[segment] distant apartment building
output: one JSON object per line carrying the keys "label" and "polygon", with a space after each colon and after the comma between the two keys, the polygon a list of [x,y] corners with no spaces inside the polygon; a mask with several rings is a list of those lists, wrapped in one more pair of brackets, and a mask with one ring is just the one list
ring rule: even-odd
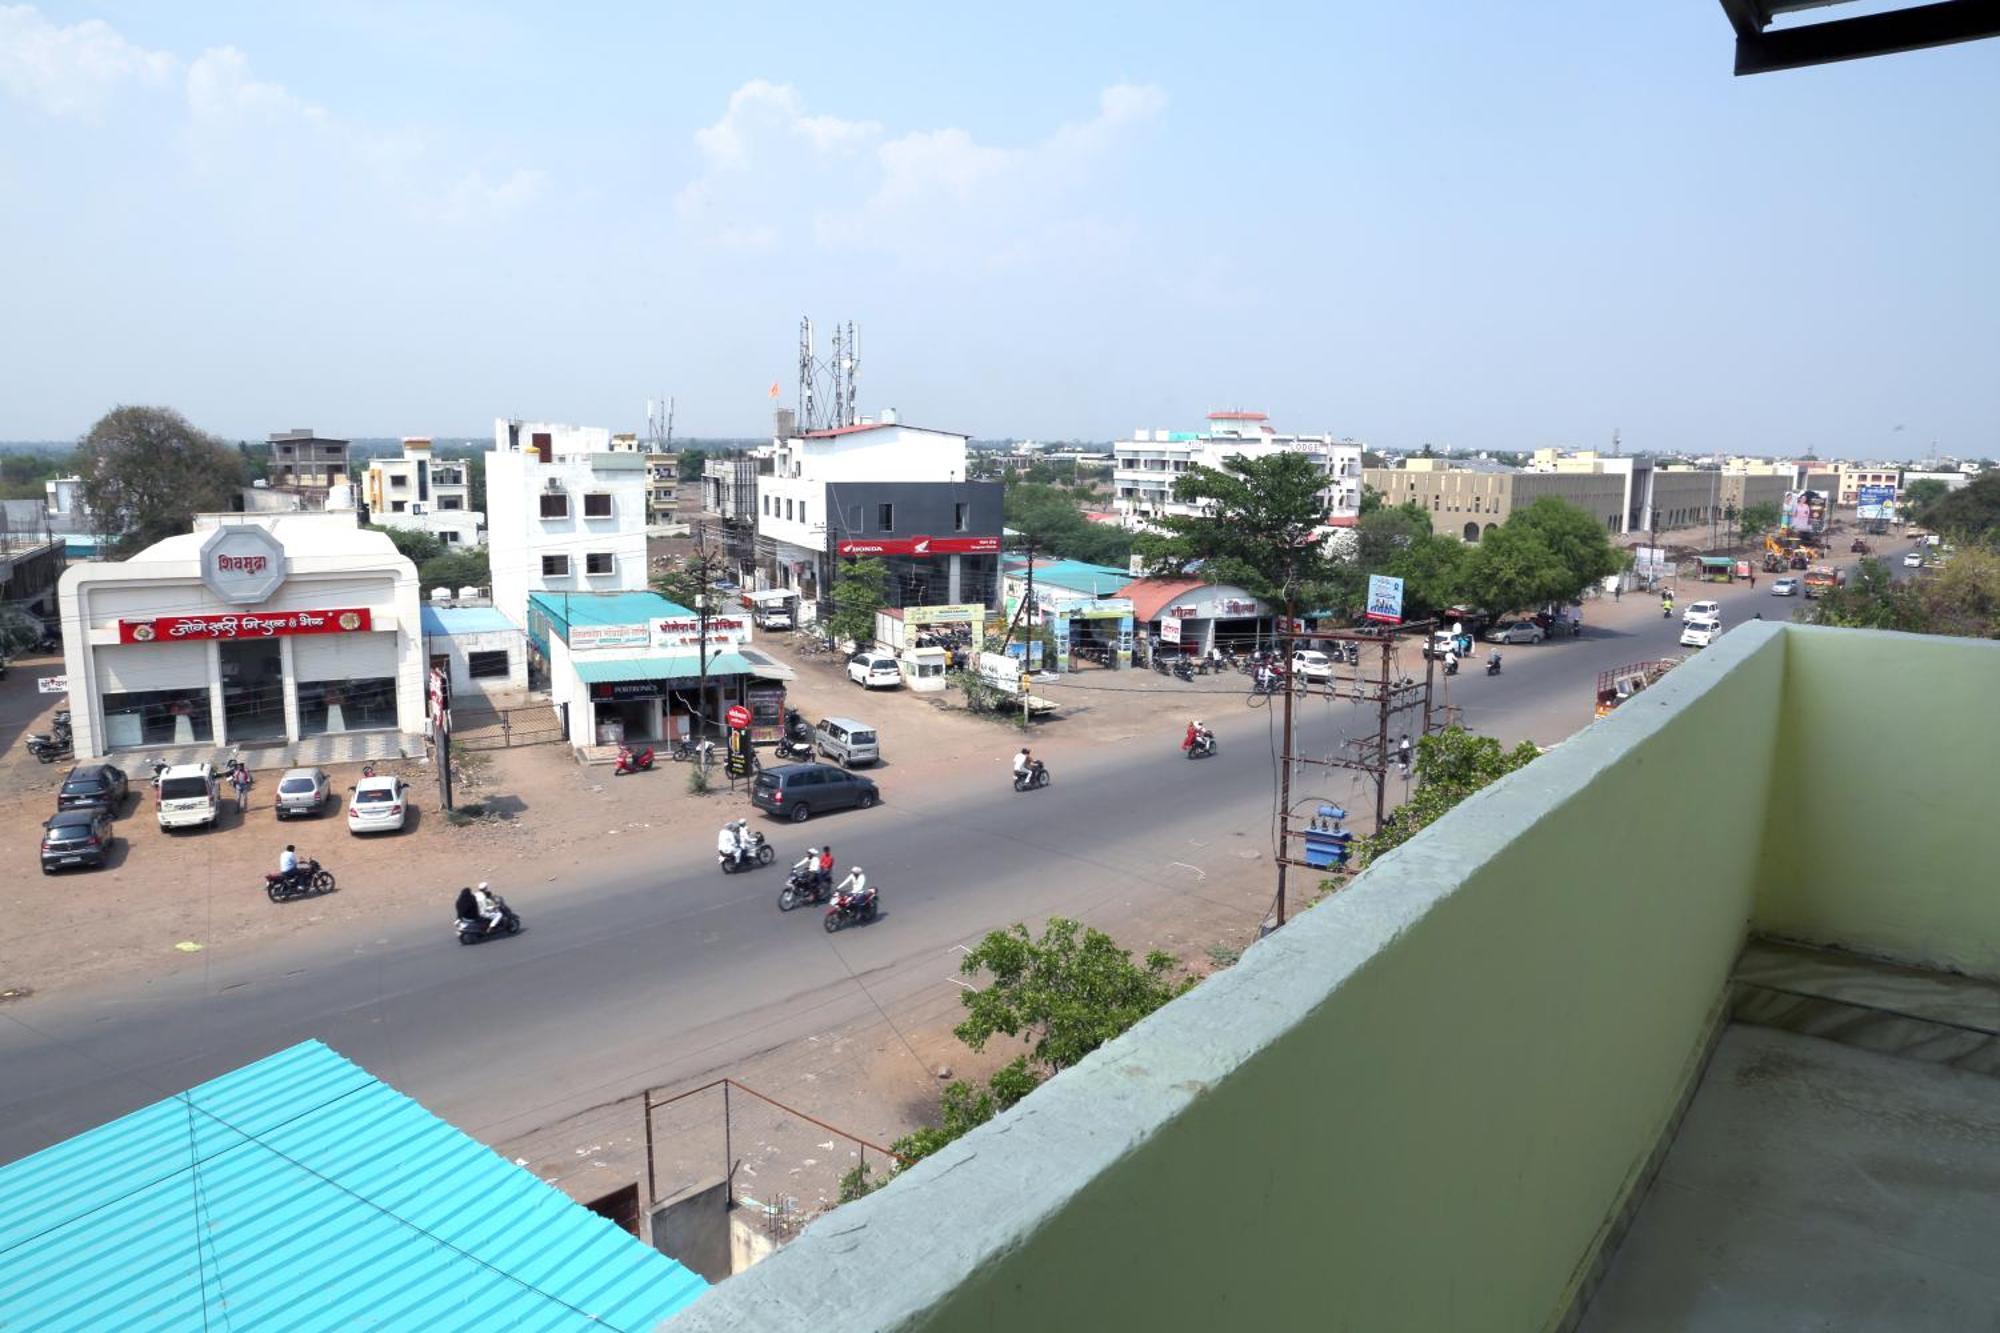
{"label": "distant apartment building", "polygon": [[323,489],[350,481],[349,441],[319,437],[310,428],[296,428],[287,432],[273,433],[268,436],[271,453],[269,480],[271,486]]}
{"label": "distant apartment building", "polygon": [[402,457],[371,460],[366,474],[364,492],[372,523],[378,526],[408,528],[429,533],[448,546],[476,546],[485,543],[485,516],[471,508],[470,464],[463,460],[434,460],[431,440],[426,437],[405,437]]}
{"label": "distant apartment building", "polygon": [[649,452],[645,454],[646,472],[648,524],[658,526],[674,521],[678,492],[678,458],[673,453]]}
{"label": "distant apartment building", "polygon": [[1787,475],[1659,466],[1646,456],[1605,456],[1589,452],[1545,459],[1539,452],[1531,471],[1490,465],[1478,468],[1441,459],[1409,458],[1401,468],[1367,468],[1364,481],[1391,505],[1415,503],[1430,516],[1433,531],[1476,543],[1516,511],[1548,495],[1584,509],[1615,535],[1727,524],[1729,512],[1765,501],[1778,502],[1793,483]]}
{"label": "distant apartment building", "polygon": [[1327,526],[1351,527],[1359,516],[1362,485],[1362,446],[1327,435],[1280,434],[1269,424],[1265,413],[1228,411],[1209,413],[1207,431],[1136,430],[1131,439],[1115,442],[1113,453],[1114,508],[1124,526],[1139,530],[1161,516],[1199,516],[1203,508],[1174,499],[1175,480],[1197,466],[1220,470],[1231,456],[1258,458],[1292,451],[1312,457],[1328,479],[1322,495]]}
{"label": "distant apartment building", "polygon": [[755,476],[758,580],[761,587],[795,590],[803,601],[822,602],[830,597],[834,569],[842,557],[878,556],[889,569],[888,605],[901,608],[934,605],[997,606],[1003,525],[1001,483],[968,480],[966,434],[904,425],[891,410],[876,420],[774,440],[769,472]]}
{"label": "distant apartment building", "polygon": [[1899,488],[1902,481],[1902,471],[1900,467],[1871,464],[1841,464],[1837,472],[1837,504],[1842,507],[1852,507],[1858,504],[1862,487],[1878,487]]}
{"label": "distant apartment building", "polygon": [[1953,491],[1968,484],[1976,474],[1960,470],[1944,471],[1922,471],[1908,470],[1903,473],[1903,485],[1906,489],[1920,481],[1938,481]]}
{"label": "distant apartment building", "polygon": [[611,434],[607,429],[500,419],[495,426],[495,448],[486,457],[487,528],[494,606],[518,625],[525,624],[530,593],[599,593],[641,590],[647,586],[645,465],[641,453],[611,449]]}

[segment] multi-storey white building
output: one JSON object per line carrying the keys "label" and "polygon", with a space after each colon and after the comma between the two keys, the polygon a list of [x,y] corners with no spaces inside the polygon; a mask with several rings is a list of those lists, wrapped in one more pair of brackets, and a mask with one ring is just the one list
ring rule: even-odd
{"label": "multi-storey white building", "polygon": [[484,515],[472,509],[468,462],[461,460],[434,460],[430,438],[405,437],[402,457],[371,460],[366,474],[364,494],[372,522],[377,526],[408,528],[432,534],[447,546],[475,546],[485,543]]}
{"label": "multi-storey white building", "polygon": [[1002,537],[1001,484],[967,480],[966,435],[900,424],[893,412],[884,412],[881,420],[775,439],[769,472],[756,476],[759,575],[766,587],[796,590],[806,602],[826,599],[834,560],[846,556],[882,557],[890,570],[889,604],[897,607],[950,604],[993,606],[998,592],[998,560]]}
{"label": "multi-storey white building", "polygon": [[601,593],[644,589],[647,585],[645,462],[640,452],[613,452],[608,429],[501,420],[495,426],[495,449],[486,458],[488,540],[494,606],[518,625],[526,624],[528,597],[533,592]]}
{"label": "multi-storey white building", "polygon": [[1359,516],[1362,487],[1362,446],[1326,435],[1279,434],[1261,412],[1226,411],[1209,413],[1209,430],[1200,433],[1137,429],[1132,438],[1114,445],[1114,507],[1124,527],[1142,529],[1153,519],[1165,516],[1197,516],[1202,508],[1173,499],[1173,487],[1178,477],[1197,466],[1220,469],[1231,456],[1258,458],[1286,452],[1302,452],[1316,459],[1328,478],[1323,494],[1326,526],[1351,527]]}

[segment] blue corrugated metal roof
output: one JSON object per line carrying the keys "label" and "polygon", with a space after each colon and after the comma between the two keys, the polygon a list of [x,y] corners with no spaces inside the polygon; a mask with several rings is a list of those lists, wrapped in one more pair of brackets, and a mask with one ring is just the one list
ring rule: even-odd
{"label": "blue corrugated metal roof", "polygon": [[[1058,560],[1045,565],[1037,563],[1032,574],[1037,587],[1047,586],[1094,595],[1110,595],[1135,580],[1128,570],[1071,560]],[[1025,580],[1027,571],[1023,570],[1012,575]]]}
{"label": "blue corrugated metal roof", "polygon": [[657,593],[648,591],[567,594],[543,591],[530,594],[530,605],[542,611],[565,635],[569,624],[592,626],[640,624],[655,618],[692,618],[696,613]]}
{"label": "blue corrugated metal roof", "polygon": [[0,1327],[43,1330],[284,1328],[294,1330],[371,1328],[650,1329],[697,1298],[703,1279],[492,1152],[317,1041],[308,1041],[0,1168]]}
{"label": "blue corrugated metal roof", "polygon": [[[578,678],[587,683],[651,680],[697,677],[700,671],[696,655],[691,653],[677,656],[651,656],[605,661],[579,655],[572,659]],[[707,675],[713,677],[754,672],[754,664],[738,652],[710,653],[707,664]]]}
{"label": "blue corrugated metal roof", "polygon": [[426,604],[421,610],[422,632],[428,635],[454,635],[511,631],[519,632],[519,627],[513,624],[502,612],[490,607],[434,607]]}

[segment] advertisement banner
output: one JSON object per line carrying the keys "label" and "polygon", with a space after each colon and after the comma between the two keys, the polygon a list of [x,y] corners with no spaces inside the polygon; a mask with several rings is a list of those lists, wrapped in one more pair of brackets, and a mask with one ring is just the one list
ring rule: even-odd
{"label": "advertisement banner", "polygon": [[1369,579],[1366,618],[1372,621],[1400,624],[1403,618],[1404,580],[1398,577],[1371,575]]}
{"label": "advertisement banner", "polygon": [[128,644],[160,641],[257,639],[291,635],[362,632],[371,630],[371,611],[365,608],[165,617],[144,620],[120,620],[118,641]]}
{"label": "advertisement banner", "polygon": [[916,536],[902,539],[890,538],[843,540],[837,544],[838,554],[845,556],[886,555],[997,554],[1001,548],[1000,536],[939,538]]}
{"label": "advertisement banner", "polygon": [[974,604],[947,604],[943,605],[903,607],[901,613],[905,624],[915,626],[949,623],[970,622],[976,625],[983,623],[986,613],[985,606]]}
{"label": "advertisement banner", "polygon": [[[657,620],[651,624],[651,646],[664,649],[692,649],[702,642],[702,625],[699,616]],[[750,638],[750,621],[742,617],[725,615],[710,615],[707,620],[707,644],[712,648],[726,648],[748,642]]]}
{"label": "advertisement banner", "polygon": [[650,628],[644,623],[622,625],[588,625],[574,624],[570,627],[568,642],[570,648],[577,651],[621,647],[644,647],[650,644]]}
{"label": "advertisement banner", "polygon": [[1857,518],[1864,520],[1879,520],[1892,519],[1898,489],[1892,485],[1859,486],[1857,504]]}
{"label": "advertisement banner", "polygon": [[1181,618],[1172,616],[1163,616],[1160,621],[1162,642],[1179,645],[1181,638]]}

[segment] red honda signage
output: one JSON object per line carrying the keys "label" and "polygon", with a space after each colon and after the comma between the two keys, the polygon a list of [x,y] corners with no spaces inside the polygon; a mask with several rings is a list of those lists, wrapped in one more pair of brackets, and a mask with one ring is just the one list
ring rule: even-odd
{"label": "red honda signage", "polygon": [[211,639],[226,640],[265,638],[288,635],[363,632],[371,630],[371,611],[365,608],[165,617],[145,620],[120,620],[119,639],[122,644]]}
{"label": "red honda signage", "polygon": [[918,536],[902,539],[883,539],[840,541],[837,548],[839,555],[910,555],[957,554],[997,554],[1001,548],[1000,537],[962,537],[940,538]]}

